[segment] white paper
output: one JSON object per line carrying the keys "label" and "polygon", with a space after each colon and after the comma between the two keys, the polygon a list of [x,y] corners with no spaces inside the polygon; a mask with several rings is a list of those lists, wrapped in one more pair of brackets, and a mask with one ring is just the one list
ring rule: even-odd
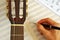
{"label": "white paper", "polygon": [[8,11],[7,8],[7,1],[5,0],[0,0],[0,40],[10,40],[10,36],[11,28],[11,24],[7,16]]}

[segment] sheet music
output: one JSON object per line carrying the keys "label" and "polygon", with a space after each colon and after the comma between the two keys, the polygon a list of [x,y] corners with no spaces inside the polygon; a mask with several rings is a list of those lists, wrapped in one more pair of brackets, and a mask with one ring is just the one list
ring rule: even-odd
{"label": "sheet music", "polygon": [[[32,36],[33,40],[47,40],[40,34],[39,33],[36,28],[36,25],[32,23],[36,23],[39,19],[40,20],[44,18],[50,18],[59,23],[60,23],[60,17],[57,15],[52,11],[48,8],[40,3],[40,4],[36,2],[38,1],[33,0],[29,0],[28,3],[28,16],[25,23],[25,27],[28,28],[25,30],[28,30],[28,34],[31,35],[30,39]],[[60,38],[60,31],[57,31],[56,36],[57,36],[57,40],[60,40],[59,36]],[[28,37],[27,35],[26,37]],[[51,1],[52,1],[53,0],[51,0]]]}
{"label": "sheet music", "polygon": [[51,10],[55,13],[59,15],[60,15],[59,12],[60,14],[60,0],[37,0],[39,1],[35,0],[39,3],[41,3]]}

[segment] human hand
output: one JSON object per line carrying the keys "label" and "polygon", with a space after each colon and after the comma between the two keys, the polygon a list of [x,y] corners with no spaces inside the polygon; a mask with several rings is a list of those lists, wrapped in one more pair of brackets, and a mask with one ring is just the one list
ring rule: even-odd
{"label": "human hand", "polygon": [[44,26],[40,24],[42,23],[46,23],[54,26],[58,26],[59,24],[54,21],[53,20],[49,18],[44,18],[46,19],[39,20],[37,23],[37,29],[38,29],[40,33],[42,33],[44,37],[48,40],[56,40],[56,36],[55,33],[56,33],[54,29],[48,29],[44,28]]}

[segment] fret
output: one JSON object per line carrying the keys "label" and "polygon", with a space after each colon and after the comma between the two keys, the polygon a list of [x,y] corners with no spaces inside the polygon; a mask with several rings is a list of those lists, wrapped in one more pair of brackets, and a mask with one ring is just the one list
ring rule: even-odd
{"label": "fret", "polygon": [[23,40],[24,38],[24,31],[22,30],[24,30],[23,26],[12,26],[11,33],[11,40]]}
{"label": "fret", "polygon": [[[23,26],[12,26],[12,32],[13,30],[12,34],[23,34]],[[22,31],[19,31],[20,30]]]}
{"label": "fret", "polygon": [[12,39],[10,40],[24,40],[23,36],[11,36]]}

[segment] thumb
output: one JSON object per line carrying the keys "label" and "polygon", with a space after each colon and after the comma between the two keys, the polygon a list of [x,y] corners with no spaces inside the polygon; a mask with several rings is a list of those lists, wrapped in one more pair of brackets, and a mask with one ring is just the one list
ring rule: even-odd
{"label": "thumb", "polygon": [[44,32],[46,30],[42,25],[37,23],[37,29],[40,31]]}

